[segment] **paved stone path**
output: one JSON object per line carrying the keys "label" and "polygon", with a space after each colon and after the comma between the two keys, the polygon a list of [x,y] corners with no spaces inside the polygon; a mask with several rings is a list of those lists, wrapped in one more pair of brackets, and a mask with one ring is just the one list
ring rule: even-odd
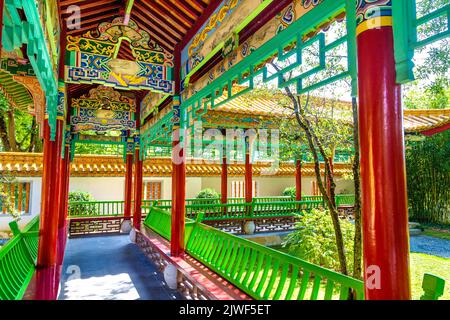
{"label": "paved stone path", "polygon": [[180,295],[174,290],[169,289],[163,282],[163,275],[156,268],[144,255],[137,246],[131,243],[127,235],[119,235],[115,236],[100,236],[68,239],[62,277],[61,290],[59,296],[59,300],[162,300],[181,299]]}
{"label": "paved stone path", "polygon": [[450,258],[450,240],[443,239],[422,235],[414,236],[410,237],[410,248],[411,252],[415,252],[428,254],[445,258]]}

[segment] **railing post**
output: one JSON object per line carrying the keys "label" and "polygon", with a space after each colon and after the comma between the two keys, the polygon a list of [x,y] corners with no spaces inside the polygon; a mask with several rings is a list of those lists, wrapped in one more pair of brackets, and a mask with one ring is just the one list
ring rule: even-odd
{"label": "railing post", "polygon": [[396,76],[392,22],[392,5],[379,2],[358,1],[357,10],[358,77],[359,89],[359,129],[360,137],[362,202],[365,297],[369,300],[411,300],[409,262],[409,241],[404,139],[403,122],[403,113],[401,99],[401,86],[396,83]]}

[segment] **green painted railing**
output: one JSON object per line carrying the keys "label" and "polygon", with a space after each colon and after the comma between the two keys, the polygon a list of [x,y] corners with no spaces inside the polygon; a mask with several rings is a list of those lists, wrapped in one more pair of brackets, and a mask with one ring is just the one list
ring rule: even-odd
{"label": "green painted railing", "polygon": [[[171,235],[171,214],[168,212],[159,208],[152,207],[144,222],[145,226],[151,229],[166,239],[170,241]],[[195,221],[190,219],[186,219],[185,228],[185,242],[189,239],[195,224]]]}
{"label": "green painted railing", "polygon": [[[303,260],[219,230],[201,223],[204,218],[202,213],[195,220],[186,219],[186,227],[185,240],[187,253],[243,291],[255,299],[276,300],[346,300],[350,298],[360,300],[364,299],[364,285],[362,281],[347,276],[307,262]],[[171,219],[170,213],[153,206],[143,224],[170,241]],[[444,294],[445,279],[429,274],[425,274],[423,281],[423,291],[422,300],[437,300]]]}
{"label": "green painted railing", "polygon": [[[348,299],[351,288],[356,295],[357,299],[363,299],[363,282],[312,264],[302,260],[227,233],[200,223],[203,218],[200,214],[196,221],[188,220],[186,224],[186,250],[193,257],[223,277],[255,299],[291,300],[295,299],[300,300],[309,299],[313,300],[322,299],[328,300],[335,299]],[[148,227],[170,241],[170,230],[171,222],[169,213],[157,208],[152,208],[144,223]]]}
{"label": "green painted railing", "polygon": [[16,222],[12,222],[10,225],[14,235],[0,250],[0,300],[18,300],[22,298],[32,277],[34,272],[38,249],[38,243],[39,221],[37,216],[20,232]]}
{"label": "green painted railing", "polygon": [[[69,202],[68,214],[68,218],[98,217],[118,217],[124,215],[124,201],[101,201],[79,202],[71,201],[73,202]],[[148,213],[147,208],[152,205],[154,201],[146,200],[142,202],[143,213],[144,215]]]}
{"label": "green painted railing", "polygon": [[[196,199],[186,203],[192,203],[186,205],[186,217],[195,219],[198,214],[202,213],[204,216],[203,221],[238,219],[267,218],[288,216],[301,213],[304,210],[310,210],[314,208],[318,208],[322,206],[322,201],[292,201],[292,198],[287,197],[282,199],[282,201],[274,201],[270,202],[267,200],[272,198],[264,198],[261,202],[258,197],[251,203],[230,203],[224,204],[220,203],[214,199],[206,199],[209,201],[203,201],[204,199]],[[167,200],[159,201],[153,203],[154,206],[164,210],[171,210],[171,202]],[[147,212],[151,207],[143,207]]]}
{"label": "green painted railing", "polygon": [[344,206],[353,206],[355,203],[355,195],[336,195],[335,197],[336,201],[336,205],[337,207]]}
{"label": "green painted railing", "polygon": [[123,215],[124,211],[124,201],[92,201],[90,202],[70,202],[69,204],[68,217],[71,218],[85,217],[89,217],[118,216]]}
{"label": "green painted railing", "polygon": [[[278,197],[260,197],[254,198],[252,203],[246,204],[244,198],[229,198],[227,204],[221,204],[220,198],[204,199],[186,199],[186,216],[193,219],[200,212],[205,213],[205,219],[262,217],[281,216],[299,212],[303,210],[309,210],[323,206],[323,196],[303,196],[302,201],[297,202],[291,197],[282,196]],[[89,202],[69,202],[68,218],[97,217],[115,217],[123,215],[124,211],[124,201],[93,201]],[[165,210],[170,210],[172,206],[172,200],[144,200],[142,205],[143,215],[147,214],[152,205]],[[338,206],[354,204],[354,195],[336,195],[336,202]]]}
{"label": "green painted railing", "polygon": [[187,252],[196,259],[232,283],[237,287],[255,299],[274,300],[335,300],[340,299],[345,300],[349,298],[350,288],[355,294],[357,299],[363,299],[364,285],[362,281],[354,279],[310,263],[295,257],[280,252],[202,224],[196,224],[192,232],[187,245]]}

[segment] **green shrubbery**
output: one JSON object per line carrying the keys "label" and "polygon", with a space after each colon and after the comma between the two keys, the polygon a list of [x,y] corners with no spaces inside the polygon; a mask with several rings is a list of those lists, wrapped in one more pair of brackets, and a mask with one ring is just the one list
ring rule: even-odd
{"label": "green shrubbery", "polygon": [[407,141],[406,156],[407,179],[408,185],[409,215],[411,220],[423,223],[430,223],[450,225],[450,177],[449,173],[450,163],[450,130],[418,141]]}
{"label": "green shrubbery", "polygon": [[71,203],[76,202],[90,202],[95,201],[94,197],[89,193],[80,191],[72,191],[74,192],[69,192],[68,199],[69,201],[68,216],[80,214],[84,212],[91,212],[89,213],[94,214],[96,213],[92,210],[96,211],[96,208],[91,205],[87,203],[81,205],[79,204],[75,206],[71,205]]}
{"label": "green shrubbery", "polygon": [[296,187],[289,187],[285,188],[282,194],[284,196],[288,196],[294,198],[296,197]]}
{"label": "green shrubbery", "polygon": [[[288,249],[289,254],[296,256],[311,263],[317,264],[327,268],[339,271],[340,269],[334,229],[332,221],[329,212],[314,209],[310,212],[304,212],[298,222],[296,231],[288,235],[282,246]],[[346,220],[340,220],[341,225],[345,249],[349,270],[353,269],[353,253],[354,231],[354,225]]]}
{"label": "green shrubbery", "polygon": [[219,198],[219,194],[213,189],[209,188],[207,188],[200,191],[196,198],[199,199],[215,199]]}

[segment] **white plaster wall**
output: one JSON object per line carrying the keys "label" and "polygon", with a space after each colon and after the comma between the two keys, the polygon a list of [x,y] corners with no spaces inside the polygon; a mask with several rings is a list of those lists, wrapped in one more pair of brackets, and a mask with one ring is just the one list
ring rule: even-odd
{"label": "white plaster wall", "polygon": [[[124,183],[125,181],[123,177],[70,177],[70,191],[82,191],[91,193],[96,200],[101,201],[123,201],[124,197]],[[267,177],[256,177],[258,192],[258,197],[276,196],[280,196],[285,188],[295,186],[295,181],[294,177],[277,177],[269,176]],[[27,224],[32,218],[40,213],[42,179],[34,177],[25,178],[18,178],[18,181],[27,181],[31,182],[30,207],[30,214],[24,215],[18,224],[22,227]],[[221,185],[220,177],[188,177],[186,180],[186,198],[195,198],[202,189],[211,188],[220,193]],[[144,178],[144,181],[157,181],[162,183],[162,199],[171,199],[172,181],[171,177],[153,178]],[[353,180],[348,180],[338,179],[336,182],[337,186],[336,191],[337,194],[354,192]],[[302,180],[302,193],[307,196],[312,194],[312,182],[316,179],[312,177],[304,177]],[[9,230],[9,223],[13,219],[8,216],[0,217],[0,231]],[[243,181],[243,177],[238,177],[228,176],[228,194],[230,197],[232,181]]]}
{"label": "white plaster wall", "polygon": [[124,201],[124,178],[120,177],[71,177],[70,180],[69,189],[71,192],[76,191],[81,191],[90,193],[96,201]]}

